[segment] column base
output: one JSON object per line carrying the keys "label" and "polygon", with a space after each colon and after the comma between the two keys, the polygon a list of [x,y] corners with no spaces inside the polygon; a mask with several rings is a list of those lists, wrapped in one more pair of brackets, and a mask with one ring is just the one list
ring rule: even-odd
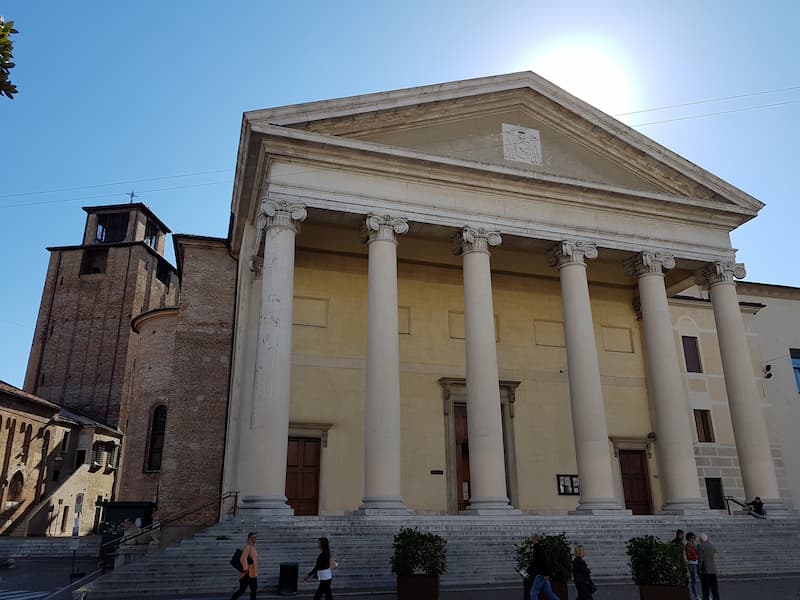
{"label": "column base", "polygon": [[295,511],[286,503],[288,499],[284,496],[244,496],[241,501],[239,507],[239,511],[246,511],[248,515],[269,516],[293,516]]}
{"label": "column base", "polygon": [[405,505],[401,497],[366,497],[362,499],[362,504],[359,509],[353,512],[353,517],[384,516],[409,516],[413,514],[413,511]]}
{"label": "column base", "polygon": [[480,498],[470,499],[469,504],[467,509],[459,512],[460,515],[469,516],[513,516],[522,515],[521,511],[512,506],[507,498],[503,497],[501,498]]}
{"label": "column base", "polygon": [[708,514],[710,510],[706,502],[701,498],[686,498],[673,500],[664,503],[659,514],[691,515],[692,514],[703,515]]}
{"label": "column base", "polygon": [[601,498],[590,500],[581,500],[576,510],[570,512],[567,514],[576,516],[585,515],[612,516],[626,517],[632,515],[632,510],[621,508],[615,499],[611,498],[606,499]]}

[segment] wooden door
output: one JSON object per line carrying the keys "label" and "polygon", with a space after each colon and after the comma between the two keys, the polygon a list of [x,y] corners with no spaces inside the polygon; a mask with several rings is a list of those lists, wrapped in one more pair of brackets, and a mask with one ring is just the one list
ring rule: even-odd
{"label": "wooden door", "polygon": [[634,515],[643,515],[652,514],[652,507],[645,452],[641,450],[619,450],[619,457],[626,508],[631,510]]}
{"label": "wooden door", "polygon": [[288,444],[286,479],[286,490],[287,502],[294,510],[294,515],[317,515],[319,508],[319,484],[321,440],[309,438],[295,438],[289,437]]}
{"label": "wooden door", "polygon": [[455,444],[456,468],[458,507],[459,511],[466,510],[471,493],[471,486],[469,462],[469,452],[467,418],[467,412],[466,405],[457,403],[454,407],[455,421]]}

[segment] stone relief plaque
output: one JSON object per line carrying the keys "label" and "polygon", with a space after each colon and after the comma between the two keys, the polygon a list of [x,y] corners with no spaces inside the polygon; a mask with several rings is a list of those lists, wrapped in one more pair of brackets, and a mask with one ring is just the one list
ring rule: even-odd
{"label": "stone relief plaque", "polygon": [[521,127],[504,123],[502,126],[503,146],[504,158],[508,160],[538,165],[542,165],[541,140],[539,131],[535,129]]}

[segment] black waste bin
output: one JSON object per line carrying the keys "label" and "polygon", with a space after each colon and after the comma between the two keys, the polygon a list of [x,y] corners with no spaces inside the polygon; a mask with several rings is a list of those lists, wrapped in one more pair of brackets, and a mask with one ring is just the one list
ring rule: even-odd
{"label": "black waste bin", "polygon": [[297,594],[298,584],[298,572],[299,568],[298,563],[280,563],[278,590],[278,595],[293,595]]}

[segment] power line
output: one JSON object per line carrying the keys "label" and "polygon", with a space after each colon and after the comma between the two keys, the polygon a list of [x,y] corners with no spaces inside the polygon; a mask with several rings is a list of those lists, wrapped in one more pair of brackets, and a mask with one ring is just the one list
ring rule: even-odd
{"label": "power line", "polygon": [[[64,202],[83,201],[101,198],[109,198],[109,196],[129,196],[129,193],[109,193],[105,194],[92,196],[83,196],[75,198],[47,200],[42,201],[0,206],[0,210],[10,208],[15,208],[51,204]],[[157,192],[208,186],[231,183],[228,181],[215,181],[202,183],[145,190],[139,190],[143,193]]]}
{"label": "power line", "polygon": [[613,116],[618,117],[677,108],[689,106],[700,105],[709,103],[755,96],[794,90],[800,89],[800,86],[789,87],[776,89],[735,95],[703,100],[670,105],[615,114]]}
{"label": "power line", "polygon": [[50,190],[22,192],[0,195],[0,198],[5,198],[45,194],[88,189],[93,189],[118,185],[124,185],[134,183],[155,181],[188,177],[226,172],[230,172],[230,169],[222,169],[220,170],[215,170],[199,172],[180,174],[149,178],[134,179],[109,183],[100,184],[65,188]]}
{"label": "power line", "polygon": [[695,119],[704,117],[715,116],[752,110],[762,109],[775,107],[798,103],[800,103],[800,99],[791,100],[783,102],[729,110],[681,117],[680,117],[630,125],[633,128],[649,125],[659,124],[680,121]]}

